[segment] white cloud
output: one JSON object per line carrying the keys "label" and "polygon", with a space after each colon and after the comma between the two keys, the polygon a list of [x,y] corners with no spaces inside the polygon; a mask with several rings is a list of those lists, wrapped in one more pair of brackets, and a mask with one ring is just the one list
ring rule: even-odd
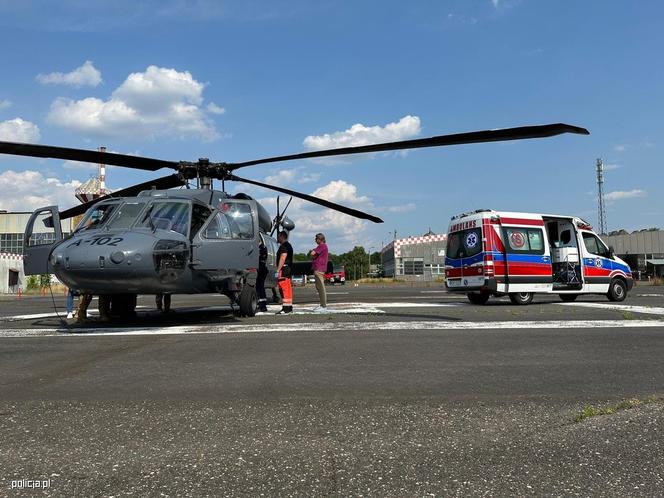
{"label": "white cloud", "polygon": [[415,203],[408,203],[406,204],[401,204],[389,207],[387,210],[388,212],[397,213],[403,213],[412,211],[416,209],[416,207]]}
{"label": "white cloud", "polygon": [[[344,252],[351,249],[356,245],[362,244],[367,239],[366,232],[368,222],[294,197],[286,213],[295,223],[297,228],[291,233],[291,240],[296,252],[303,252],[313,246],[313,234],[320,232],[325,233],[331,251],[337,253]],[[365,211],[370,213],[374,208],[370,198],[359,194],[356,186],[342,180],[336,180],[314,190],[310,195],[320,197],[333,202]],[[272,214],[276,213],[276,194],[272,196],[259,198],[259,202]],[[281,195],[281,209],[285,206],[288,198]],[[236,189],[240,191],[248,190],[243,186]]]}
{"label": "white cloud", "polygon": [[29,121],[27,121],[17,117],[11,120],[4,121],[0,122],[0,140],[4,141],[32,143],[40,141],[40,131],[37,125]]}
{"label": "white cloud", "polygon": [[12,102],[8,100],[5,99],[5,100],[0,99],[0,110],[6,109],[10,107],[12,104]]}
{"label": "white cloud", "polygon": [[96,69],[91,61],[86,61],[84,64],[68,73],[55,72],[47,74],[40,74],[35,78],[42,84],[60,84],[72,86],[78,88],[84,86],[90,86],[95,87],[99,85],[102,81],[101,75],[100,71]]}
{"label": "white cloud", "polygon": [[91,97],[76,101],[59,97],[52,103],[48,118],[50,123],[77,133],[101,136],[137,138],[154,138],[160,136],[183,137],[196,137],[208,142],[220,136],[202,107],[205,84],[196,81],[188,71],[180,72],[172,69],[149,66],[145,72],[130,74],[121,86],[116,89],[108,100]]}
{"label": "white cloud", "polygon": [[622,166],[618,164],[604,164],[603,167],[604,171],[611,171],[616,170],[621,168]]}
{"label": "white cloud", "polygon": [[45,176],[39,172],[31,170],[19,172],[8,170],[0,174],[0,191],[5,193],[0,199],[0,209],[11,211],[29,211],[48,205],[59,205],[62,209],[79,203],[74,196],[74,190],[82,183],[78,181],[64,182],[58,178]]}
{"label": "white cloud", "polygon": [[491,0],[491,2],[494,8],[498,8],[499,4],[499,0]]}
{"label": "white cloud", "polygon": [[216,104],[212,102],[208,103],[207,108],[208,112],[218,115],[224,114],[226,112],[225,108],[221,107]]}
{"label": "white cloud", "polygon": [[618,144],[613,147],[614,151],[621,152],[627,151],[626,150],[628,146],[624,144]]}
{"label": "white cloud", "polygon": [[306,149],[311,150],[318,150],[365,145],[389,142],[412,138],[420,133],[420,119],[416,116],[406,115],[397,122],[388,123],[384,126],[373,126],[369,127],[359,123],[353,125],[348,129],[344,131],[339,131],[329,134],[325,134],[316,136],[312,135],[305,138],[303,144]]}
{"label": "white cloud", "polygon": [[288,187],[289,185],[310,183],[316,181],[320,178],[320,173],[310,173],[305,171],[303,166],[298,168],[278,170],[265,178],[265,183]]}
{"label": "white cloud", "polygon": [[610,203],[620,200],[645,197],[647,195],[646,191],[639,189],[634,189],[629,191],[617,191],[609,192],[604,195],[605,202]]}
{"label": "white cloud", "polygon": [[366,204],[370,202],[368,197],[364,196],[358,196],[357,187],[354,185],[342,180],[336,180],[330,182],[326,185],[315,190],[312,194],[313,196],[322,198],[329,201],[344,204]]}

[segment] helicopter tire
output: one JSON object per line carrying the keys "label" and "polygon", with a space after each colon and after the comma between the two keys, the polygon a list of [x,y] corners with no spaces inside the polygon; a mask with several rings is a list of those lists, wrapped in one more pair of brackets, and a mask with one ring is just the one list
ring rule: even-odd
{"label": "helicopter tire", "polygon": [[245,285],[242,290],[240,294],[239,302],[240,308],[240,314],[243,316],[251,317],[255,316],[258,309],[258,302],[257,295],[255,287],[249,285]]}

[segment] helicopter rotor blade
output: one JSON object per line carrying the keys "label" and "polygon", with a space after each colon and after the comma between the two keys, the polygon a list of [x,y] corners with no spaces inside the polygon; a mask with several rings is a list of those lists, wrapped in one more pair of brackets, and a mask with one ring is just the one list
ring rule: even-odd
{"label": "helicopter rotor blade", "polygon": [[149,190],[154,187],[156,189],[167,189],[181,186],[186,184],[186,180],[182,180],[177,174],[173,174],[128,187],[124,189],[113,192],[105,196],[89,201],[66,210],[60,213],[60,219],[67,219],[84,213],[92,206],[97,203],[111,198],[124,197],[133,197],[142,191]]}
{"label": "helicopter rotor blade", "polygon": [[229,175],[228,180],[242,182],[262,187],[273,190],[295,197],[332,209],[357,218],[369,220],[375,223],[383,223],[383,220],[377,217],[364,212],[347,207],[319,198],[306,194],[281,187],[275,186],[252,180],[241,178],[234,175]]}
{"label": "helicopter rotor blade", "polygon": [[179,163],[175,162],[137,156],[81,149],[58,147],[45,145],[22,143],[8,142],[0,141],[0,153],[7,154],[25,156],[69,160],[125,167],[150,171],[155,171],[166,167],[176,169],[178,168]]}
{"label": "helicopter rotor blade", "polygon": [[240,168],[260,164],[292,160],[345,155],[363,153],[379,152],[429,147],[516,140],[549,137],[565,133],[588,135],[588,129],[561,123],[529,126],[470,132],[438,136],[427,138],[351,147],[324,150],[300,153],[291,155],[279,156],[237,163],[230,163],[226,165],[231,171]]}

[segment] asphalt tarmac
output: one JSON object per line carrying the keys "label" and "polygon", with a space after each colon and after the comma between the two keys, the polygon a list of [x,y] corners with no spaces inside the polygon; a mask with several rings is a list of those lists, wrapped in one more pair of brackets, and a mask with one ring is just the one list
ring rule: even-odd
{"label": "asphalt tarmac", "polygon": [[[447,294],[440,286],[329,287],[330,313],[317,315],[314,286],[295,289],[295,315],[236,318],[224,296],[174,296],[172,314],[157,314],[152,296],[140,298],[137,318],[109,323],[65,324],[55,314],[51,297],[0,298],[0,496],[526,496],[660,496],[664,487],[664,401],[664,288],[638,285],[624,303],[614,304],[600,296],[581,297],[576,303],[561,303],[556,296],[540,296],[531,306],[514,306],[505,298],[474,307],[461,296]],[[633,397],[635,407],[574,421],[585,405],[606,409]],[[48,481],[48,489],[22,489],[33,480]],[[64,296],[55,296],[58,314],[63,312]]]}

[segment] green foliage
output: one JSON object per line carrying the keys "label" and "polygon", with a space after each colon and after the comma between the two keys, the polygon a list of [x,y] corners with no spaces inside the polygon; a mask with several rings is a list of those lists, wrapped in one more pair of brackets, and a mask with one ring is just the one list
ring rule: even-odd
{"label": "green foliage", "polygon": [[40,286],[39,284],[40,280],[38,275],[32,275],[27,277],[27,289],[30,290],[38,289]]}
{"label": "green foliage", "polygon": [[575,422],[580,422],[587,418],[603,415],[608,415],[616,413],[618,411],[631,409],[641,405],[645,405],[661,401],[657,396],[651,396],[643,400],[635,398],[627,399],[620,402],[615,405],[602,407],[598,407],[589,405],[585,405],[580,413],[574,417]]}
{"label": "green foliage", "polygon": [[27,289],[29,290],[42,289],[48,287],[50,283],[51,279],[51,274],[44,274],[42,275],[32,275],[27,277]]}
{"label": "green foliage", "polygon": [[[335,265],[344,265],[347,280],[356,280],[366,277],[369,270],[369,255],[362,246],[355,246],[352,250],[342,254],[329,253],[329,260]],[[306,253],[294,253],[294,261],[309,261],[311,257]],[[373,252],[371,255],[371,264],[381,264],[381,256],[380,252]]]}
{"label": "green foliage", "polygon": [[39,287],[41,288],[45,288],[49,286],[51,281],[51,275],[49,274],[41,274],[43,275],[39,275]]}

